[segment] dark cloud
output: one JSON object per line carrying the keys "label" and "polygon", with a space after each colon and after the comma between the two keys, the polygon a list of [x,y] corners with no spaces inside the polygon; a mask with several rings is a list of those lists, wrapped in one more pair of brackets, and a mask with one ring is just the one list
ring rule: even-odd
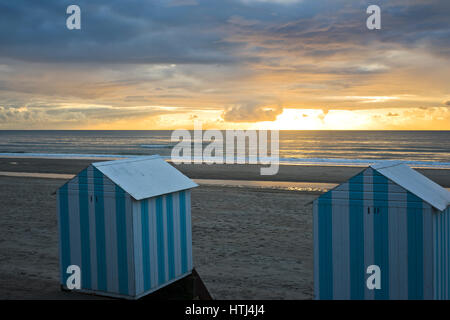
{"label": "dark cloud", "polygon": [[282,113],[283,108],[278,106],[266,106],[255,103],[247,103],[233,106],[228,108],[223,112],[222,117],[225,121],[236,122],[249,122],[270,121],[274,121],[278,115]]}
{"label": "dark cloud", "polygon": [[230,18],[237,13],[250,17],[269,18],[271,13],[263,10],[277,5],[263,2],[259,9],[237,0],[222,1],[200,0],[156,0],[152,1],[130,0],[125,1],[117,0],[79,0],[75,2],[81,9],[81,30],[67,30],[65,23],[67,17],[66,8],[74,2],[70,0],[56,0],[41,2],[26,0],[11,1],[7,0],[0,0],[0,56],[29,61],[48,62],[143,63],[197,63],[202,64],[235,62],[236,58],[233,52],[240,44],[224,41],[227,36],[226,27]]}
{"label": "dark cloud", "polygon": [[390,112],[385,116],[392,117],[396,117],[400,115],[398,113],[394,113]]}
{"label": "dark cloud", "polygon": [[341,0],[308,0],[296,2],[270,1],[159,0],[153,1],[129,0],[125,1],[117,0],[75,1],[81,7],[82,21],[82,30],[68,31],[65,26],[66,16],[65,9],[74,2],[70,0],[56,0],[41,2],[29,0],[0,0],[0,56],[29,61],[52,62],[89,62],[152,63],[229,63],[243,61],[237,54],[247,45],[230,39],[237,35],[258,36],[261,40],[255,52],[288,47],[301,53],[319,58],[349,52],[374,41],[412,46],[429,42],[437,53],[448,54],[450,42],[450,30],[448,22],[450,2],[446,0],[412,1],[401,0],[381,2],[382,14],[382,30],[375,35],[365,27],[365,10],[371,1],[352,2]]}

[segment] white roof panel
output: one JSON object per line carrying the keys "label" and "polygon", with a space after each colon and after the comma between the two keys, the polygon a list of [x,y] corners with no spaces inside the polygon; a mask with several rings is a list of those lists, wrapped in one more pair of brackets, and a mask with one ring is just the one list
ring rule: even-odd
{"label": "white roof panel", "polygon": [[174,167],[165,161],[159,156],[152,156],[148,157],[141,157],[119,160],[93,163],[92,165],[128,193],[136,200],[140,200],[152,197],[197,187],[198,185]]}
{"label": "white roof panel", "polygon": [[406,165],[400,162],[386,162],[373,165],[370,166],[386,177],[422,199],[434,207],[441,211],[445,210],[450,203],[450,192],[433,181]]}

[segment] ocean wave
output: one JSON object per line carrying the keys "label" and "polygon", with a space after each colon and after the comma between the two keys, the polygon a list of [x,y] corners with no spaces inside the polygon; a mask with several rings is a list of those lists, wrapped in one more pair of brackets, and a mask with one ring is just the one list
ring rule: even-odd
{"label": "ocean wave", "polygon": [[175,145],[170,145],[154,144],[150,144],[148,145],[140,145],[141,148],[158,149],[171,148]]}
{"label": "ocean wave", "polygon": [[[258,164],[269,164],[278,162],[282,165],[305,165],[328,166],[350,166],[365,167],[370,165],[389,161],[393,161],[397,162],[400,161],[412,167],[419,168],[435,168],[450,169],[450,162],[423,161],[391,159],[382,160],[378,159],[359,159],[337,158],[283,158],[265,157],[263,158],[259,158]],[[199,163],[203,162],[208,163],[218,162],[213,158],[194,158],[190,161],[191,158],[185,158],[181,157],[175,158],[167,156],[166,159],[178,162],[186,161],[187,162]],[[248,158],[243,158],[235,157],[235,163],[249,163]],[[221,162],[225,164],[225,161]]]}
{"label": "ocean wave", "polygon": [[423,161],[415,160],[388,159],[384,160],[376,159],[358,159],[336,158],[280,158],[280,163],[298,164],[307,165],[327,165],[354,166],[367,166],[388,161],[400,161],[408,165],[415,167],[420,167],[441,168],[450,169],[450,162]]}
{"label": "ocean wave", "polygon": [[[266,165],[278,162],[282,165],[310,165],[333,166],[354,166],[363,167],[387,161],[400,161],[412,167],[419,168],[433,168],[450,169],[450,162],[424,161],[412,160],[390,159],[383,160],[375,159],[359,159],[337,158],[285,158],[266,157],[258,159],[258,164]],[[129,155],[107,154],[91,154],[59,153],[37,153],[15,152],[10,152],[6,153],[0,153],[0,157],[17,158],[43,158],[66,159],[117,159],[126,158],[145,157],[149,155]],[[216,159],[212,158],[194,158],[193,162],[190,158],[174,158],[170,156],[162,156],[165,160],[177,162],[200,163],[214,163]],[[235,157],[235,163],[248,163],[248,158],[239,158]]]}

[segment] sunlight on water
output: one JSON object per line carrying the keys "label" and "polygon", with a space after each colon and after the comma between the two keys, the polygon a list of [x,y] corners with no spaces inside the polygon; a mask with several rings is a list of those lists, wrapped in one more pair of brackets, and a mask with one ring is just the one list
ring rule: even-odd
{"label": "sunlight on water", "polygon": [[[450,131],[280,131],[280,163],[284,164],[329,165],[342,165],[365,166],[371,163],[382,160],[403,160],[414,167],[429,167],[450,168]],[[19,156],[33,156],[37,153],[49,157],[53,154],[66,154],[60,157],[115,158],[134,156],[159,154],[169,160],[173,146],[178,142],[170,140],[172,131],[0,131],[0,155]],[[208,145],[209,141],[203,141],[203,148]]]}

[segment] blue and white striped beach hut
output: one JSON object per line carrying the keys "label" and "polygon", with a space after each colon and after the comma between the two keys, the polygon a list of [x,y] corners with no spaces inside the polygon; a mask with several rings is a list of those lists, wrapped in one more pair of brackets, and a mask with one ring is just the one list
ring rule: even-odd
{"label": "blue and white striped beach hut", "polygon": [[158,156],[93,163],[57,190],[58,221],[60,238],[60,259],[61,285],[66,288],[68,266],[75,265],[81,268],[81,287],[79,291],[109,296],[136,299],[190,274],[193,268],[192,255],[190,189],[197,186],[194,182]]}
{"label": "blue and white striped beach hut", "polygon": [[[389,162],[370,166],[346,182],[325,193],[313,202],[314,236],[314,287],[316,299],[450,299],[450,192],[404,164],[396,162]],[[381,288],[369,289],[366,283],[371,273],[366,270],[371,264],[380,267]]]}

